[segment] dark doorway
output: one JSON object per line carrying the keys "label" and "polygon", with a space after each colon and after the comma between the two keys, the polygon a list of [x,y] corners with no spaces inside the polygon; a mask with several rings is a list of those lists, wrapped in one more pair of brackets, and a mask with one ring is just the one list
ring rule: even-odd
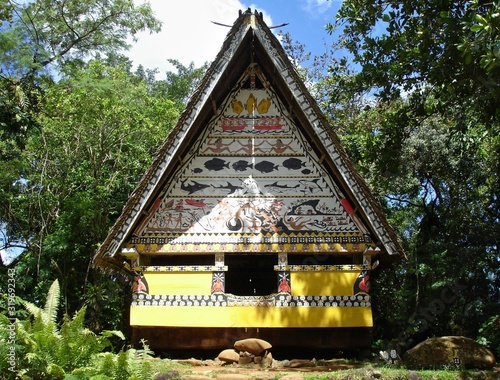
{"label": "dark doorway", "polygon": [[274,269],[274,266],[277,265],[277,255],[271,255],[256,254],[252,255],[230,255],[226,254],[224,259],[225,265],[228,265],[228,270],[225,274],[225,289],[226,293],[230,293],[238,296],[259,296],[272,294],[277,292],[277,273]]}

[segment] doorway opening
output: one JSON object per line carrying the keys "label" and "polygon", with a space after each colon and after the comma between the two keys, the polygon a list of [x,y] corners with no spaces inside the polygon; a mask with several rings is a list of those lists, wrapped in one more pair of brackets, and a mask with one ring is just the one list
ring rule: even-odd
{"label": "doorway opening", "polygon": [[272,255],[256,254],[250,255],[234,254],[225,254],[224,262],[228,269],[225,275],[225,289],[226,293],[230,293],[238,296],[258,296],[269,295],[277,292],[277,273],[274,269],[274,266],[277,265],[277,255]]}

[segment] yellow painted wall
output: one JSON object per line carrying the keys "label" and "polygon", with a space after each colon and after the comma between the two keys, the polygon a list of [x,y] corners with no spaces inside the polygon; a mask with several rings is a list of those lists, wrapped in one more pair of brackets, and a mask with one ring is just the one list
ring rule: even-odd
{"label": "yellow painted wall", "polygon": [[353,295],[353,286],[360,272],[359,271],[347,272],[332,271],[326,272],[305,272],[291,272],[290,276],[291,280],[291,295]]}
{"label": "yellow painted wall", "polygon": [[[324,272],[302,271],[304,272],[290,272],[292,295],[353,295],[353,286],[359,273],[358,271],[348,272],[340,272],[336,271]],[[144,274],[149,286],[149,293],[161,295],[167,294],[174,295],[209,295],[212,283],[212,274],[209,272],[172,272],[168,273],[162,272],[146,272]]]}
{"label": "yellow painted wall", "polygon": [[167,273],[163,272],[145,272],[144,275],[147,281],[149,288],[149,294],[158,295],[211,295],[212,272],[171,272]]}
{"label": "yellow painted wall", "polygon": [[[132,326],[213,327],[373,327],[371,307],[343,307],[339,306],[323,307],[313,307],[299,306],[293,307],[271,306],[139,306],[133,305],[131,309],[130,321]],[[291,280],[292,296],[309,295],[318,296],[353,295],[353,285],[360,271],[344,272],[337,271],[321,272],[306,271],[302,272],[291,272]],[[149,295],[210,295],[212,276],[211,272],[144,272],[149,288]]]}
{"label": "yellow painted wall", "polygon": [[130,321],[131,326],[160,326],[183,327],[319,327],[373,327],[371,307],[231,307],[194,307],[131,306]]}

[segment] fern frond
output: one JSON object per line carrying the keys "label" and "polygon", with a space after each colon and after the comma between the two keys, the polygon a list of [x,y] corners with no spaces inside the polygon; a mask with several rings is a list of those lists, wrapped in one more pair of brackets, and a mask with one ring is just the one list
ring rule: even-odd
{"label": "fern frond", "polygon": [[49,321],[55,322],[57,317],[57,313],[59,305],[60,295],[60,287],[57,278],[52,284],[48,292],[44,308],[44,311]]}
{"label": "fern frond", "polygon": [[73,317],[70,323],[73,331],[79,331],[84,329],[84,322],[86,311],[86,306],[84,306],[78,310]]}
{"label": "fern frond", "polygon": [[151,362],[150,362],[146,360],[142,360],[140,364],[139,372],[139,376],[138,376],[140,380],[147,380],[153,378],[154,374],[154,370],[153,370]]}
{"label": "fern frond", "polygon": [[100,374],[111,377],[112,378],[114,374],[116,366],[114,360],[114,356],[113,354],[108,352],[109,353],[104,354],[104,356],[99,372]]}
{"label": "fern frond", "polygon": [[26,359],[28,363],[33,364],[37,363],[35,364],[43,363],[43,358],[38,355],[38,353],[30,352],[25,355],[25,359]]}
{"label": "fern frond", "polygon": [[101,332],[101,336],[105,338],[111,338],[109,337],[115,336],[121,339],[121,340],[125,340],[126,339],[122,331],[118,330],[104,330]]}
{"label": "fern frond", "polygon": [[29,321],[25,321],[17,323],[16,336],[16,343],[19,343],[26,347],[30,351],[34,350],[34,347],[36,347],[36,342],[32,333],[32,327]]}
{"label": "fern frond", "polygon": [[154,357],[154,351],[152,351],[147,343],[147,340],[143,339],[141,339],[140,342],[142,344],[143,348],[138,350],[136,350],[136,353],[137,357],[144,360],[145,359],[150,359]]}
{"label": "fern frond", "polygon": [[31,333],[37,333],[35,334],[41,333],[50,335],[57,334],[57,327],[55,323],[50,321],[44,310],[29,302],[25,302],[24,304],[27,310],[34,316],[32,325],[30,325],[31,329]]}
{"label": "fern frond", "polygon": [[47,373],[50,377],[52,379],[64,379],[66,374],[65,373],[64,369],[55,363],[50,363],[47,367]]}
{"label": "fern frond", "polygon": [[31,315],[36,318],[41,312],[43,315],[43,310],[37,306],[32,303],[27,301],[23,301],[23,303],[24,307],[28,310]]}
{"label": "fern frond", "polygon": [[126,351],[122,351],[117,355],[116,360],[116,371],[113,377],[117,380],[126,380],[130,379],[129,366],[129,356],[127,352]]}

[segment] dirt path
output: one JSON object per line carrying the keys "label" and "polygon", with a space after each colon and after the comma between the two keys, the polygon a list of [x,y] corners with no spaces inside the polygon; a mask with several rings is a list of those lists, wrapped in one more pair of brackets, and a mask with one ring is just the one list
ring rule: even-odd
{"label": "dirt path", "polygon": [[186,380],[203,379],[208,377],[222,379],[232,379],[243,378],[239,375],[245,375],[257,379],[269,380],[276,379],[277,375],[284,376],[291,379],[303,379],[302,374],[309,373],[314,373],[318,375],[331,373],[332,372],[358,368],[362,368],[360,365],[348,364],[341,364],[325,363],[328,365],[318,365],[313,361],[304,360],[296,361],[273,361],[273,365],[269,368],[265,368],[257,364],[237,365],[239,364],[223,364],[212,360],[206,361],[202,361],[194,359],[188,360],[177,360],[179,364],[187,365],[186,369],[178,370],[182,374],[187,374],[181,377]]}

